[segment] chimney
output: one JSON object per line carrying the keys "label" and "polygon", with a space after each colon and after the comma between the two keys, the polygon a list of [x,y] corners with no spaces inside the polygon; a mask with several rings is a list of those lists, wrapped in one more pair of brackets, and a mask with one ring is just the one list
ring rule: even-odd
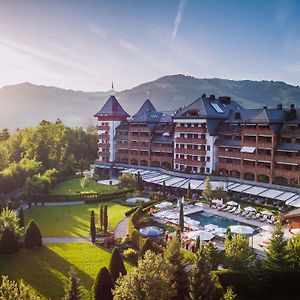
{"label": "chimney", "polygon": [[219,99],[222,103],[226,104],[230,104],[231,102],[231,97],[227,96],[220,96]]}
{"label": "chimney", "polygon": [[267,109],[269,107],[267,106],[263,106],[263,109]]}
{"label": "chimney", "polygon": [[278,111],[279,110],[282,110],[283,108],[283,106],[280,102],[277,106]]}
{"label": "chimney", "polygon": [[215,95],[211,94],[209,97],[210,100],[215,100]]}
{"label": "chimney", "polygon": [[287,110],[286,113],[286,120],[289,121],[295,119],[297,116],[297,112],[295,108],[295,105],[293,104],[290,105],[290,110]]}

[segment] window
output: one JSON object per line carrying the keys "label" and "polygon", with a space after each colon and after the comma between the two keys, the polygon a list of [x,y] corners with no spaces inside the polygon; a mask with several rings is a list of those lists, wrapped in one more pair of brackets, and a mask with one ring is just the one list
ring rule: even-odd
{"label": "window", "polygon": [[207,151],[210,151],[210,148],[212,147],[208,146],[207,147]]}
{"label": "window", "polygon": [[206,168],[206,173],[210,173],[210,168]]}
{"label": "window", "polygon": [[206,161],[209,162],[210,162],[210,158],[211,157],[207,156]]}

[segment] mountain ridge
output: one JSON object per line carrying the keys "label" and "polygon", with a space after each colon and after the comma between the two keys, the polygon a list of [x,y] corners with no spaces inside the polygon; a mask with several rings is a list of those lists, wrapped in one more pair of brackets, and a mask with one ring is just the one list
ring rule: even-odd
{"label": "mountain ridge", "polygon": [[12,85],[8,85],[0,88],[0,128],[7,127],[11,130],[22,127],[35,125],[44,119],[54,121],[58,118],[62,119],[68,126],[87,126],[93,123],[93,115],[98,111],[111,94],[115,95],[125,110],[131,115],[137,111],[146,99],[149,91],[151,101],[158,110],[175,110],[181,106],[190,104],[204,93],[219,96],[229,96],[243,106],[249,108],[256,108],[264,106],[276,106],[279,102],[288,107],[292,103],[300,107],[300,87],[285,83],[281,81],[272,81],[264,80],[260,81],[246,80],[236,80],[216,78],[198,78],[181,74],[163,76],[154,80],[140,84],[135,87],[121,91],[100,91],[90,92],[43,85],[38,85],[28,82]]}

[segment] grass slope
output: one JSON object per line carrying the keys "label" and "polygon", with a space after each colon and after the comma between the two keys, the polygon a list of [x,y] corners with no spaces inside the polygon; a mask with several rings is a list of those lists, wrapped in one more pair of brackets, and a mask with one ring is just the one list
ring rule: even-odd
{"label": "grass slope", "polygon": [[[39,249],[29,250],[23,249],[18,255],[11,257],[0,258],[0,274],[8,275],[10,279],[18,280],[22,278],[27,283],[31,285],[43,298],[47,299],[51,298],[52,300],[61,299],[64,294],[64,286],[69,271],[72,265],[77,273],[83,287],[84,299],[91,299],[91,289],[97,274],[101,267],[108,266],[111,255],[110,253],[91,244],[79,243],[61,243],[59,244],[49,244]],[[130,269],[133,267],[127,264],[126,269]]]}
{"label": "grass slope", "polygon": [[67,180],[57,184],[50,190],[50,194],[59,195],[73,195],[84,192],[89,193],[101,193],[106,194],[115,192],[119,191],[119,190],[118,186],[112,185],[112,186],[101,184],[99,184],[93,180],[91,180],[86,188],[84,189],[81,187],[80,182],[81,178],[74,178]]}
{"label": "grass slope", "polygon": [[[94,209],[95,212],[96,226],[99,227],[99,207],[100,203],[95,203],[91,204],[82,204],[76,205],[33,207],[29,210],[25,211],[25,221],[27,225],[31,219],[35,220],[41,231],[43,237],[78,237],[82,236],[85,237],[89,236],[90,215],[90,211]],[[125,212],[131,208],[112,202],[105,202],[108,206],[109,230],[113,230],[120,221],[125,218]]]}

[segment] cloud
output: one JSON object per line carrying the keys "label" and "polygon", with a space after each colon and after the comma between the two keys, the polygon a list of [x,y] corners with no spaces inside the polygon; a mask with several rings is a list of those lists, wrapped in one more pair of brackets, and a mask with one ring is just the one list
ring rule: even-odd
{"label": "cloud", "polygon": [[107,36],[107,31],[105,29],[101,28],[93,23],[88,22],[87,24],[89,29],[90,29],[90,31],[96,35],[101,38],[103,38]]}
{"label": "cloud", "polygon": [[187,2],[187,0],[180,0],[179,5],[178,7],[176,16],[174,22],[172,34],[171,39],[171,41],[174,41],[176,39],[178,31],[182,18],[184,8]]}

